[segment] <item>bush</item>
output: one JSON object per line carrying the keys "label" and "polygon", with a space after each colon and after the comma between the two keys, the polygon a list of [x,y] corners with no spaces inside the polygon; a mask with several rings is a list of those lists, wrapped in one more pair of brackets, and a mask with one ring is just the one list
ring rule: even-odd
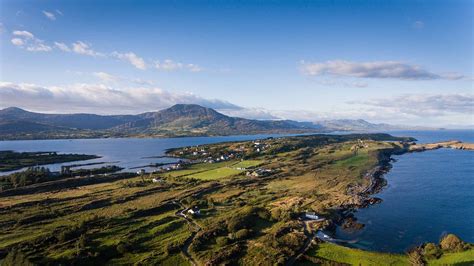
{"label": "bush", "polygon": [[235,233],[235,237],[238,239],[245,239],[249,237],[250,233],[251,232],[247,229],[242,229],[240,230]]}
{"label": "bush", "polygon": [[239,230],[248,226],[248,224],[247,217],[238,216],[234,216],[228,220],[227,223],[227,228],[229,232],[235,232]]}
{"label": "bush", "polygon": [[18,249],[14,248],[9,252],[8,253],[4,260],[3,260],[1,265],[10,266],[22,265],[24,266],[35,265],[35,264],[31,262],[27,255],[22,251]]}
{"label": "bush", "polygon": [[277,208],[275,208],[271,210],[271,217],[273,221],[278,221],[280,219],[281,213],[281,209]]}
{"label": "bush", "polygon": [[227,245],[229,243],[229,239],[226,237],[217,237],[216,240],[216,244],[221,247]]}
{"label": "bush", "polygon": [[122,242],[117,245],[116,249],[118,253],[123,255],[124,254],[129,252],[130,250],[130,245],[128,243]]}
{"label": "bush", "polygon": [[442,254],[441,250],[439,248],[436,244],[432,243],[428,243],[424,246],[423,253],[423,254],[426,258],[431,259],[435,259],[439,258]]}
{"label": "bush", "polygon": [[178,242],[172,242],[174,243],[169,243],[166,247],[166,252],[167,256],[168,254],[172,254],[176,253],[180,251],[180,243]]}
{"label": "bush", "polygon": [[426,265],[425,261],[424,261],[422,253],[421,248],[416,248],[414,249],[408,253],[408,258],[411,266],[412,265],[417,266],[421,266]]}
{"label": "bush", "polygon": [[463,241],[460,238],[453,234],[448,234],[443,237],[439,243],[439,246],[440,244],[442,250],[451,251],[463,251],[465,246]]}

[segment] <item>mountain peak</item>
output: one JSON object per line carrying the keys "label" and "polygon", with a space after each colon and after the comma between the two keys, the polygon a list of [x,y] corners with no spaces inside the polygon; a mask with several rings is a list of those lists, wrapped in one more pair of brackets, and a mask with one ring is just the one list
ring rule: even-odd
{"label": "mountain peak", "polygon": [[195,104],[177,104],[165,109],[159,111],[159,113],[164,114],[176,114],[188,116],[199,116],[204,115],[209,116],[207,115],[216,116],[225,116],[214,110],[214,109]]}
{"label": "mountain peak", "polygon": [[20,114],[27,113],[29,112],[25,110],[17,107],[7,107],[9,108],[5,108],[1,110],[0,109],[0,113],[5,114]]}
{"label": "mountain peak", "polygon": [[191,110],[206,110],[213,109],[209,108],[196,104],[176,104],[164,110],[161,111],[169,110],[178,111],[184,110],[182,111]]}

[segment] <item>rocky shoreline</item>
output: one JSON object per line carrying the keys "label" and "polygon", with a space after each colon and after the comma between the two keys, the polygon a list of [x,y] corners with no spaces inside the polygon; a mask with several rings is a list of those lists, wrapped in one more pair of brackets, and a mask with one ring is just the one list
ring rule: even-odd
{"label": "rocky shoreline", "polygon": [[401,149],[394,148],[381,151],[379,155],[379,163],[365,175],[365,178],[369,179],[369,184],[359,192],[353,193],[353,197],[350,202],[340,206],[337,213],[337,217],[332,222],[328,229],[334,231],[338,225],[345,230],[351,232],[363,229],[365,225],[357,222],[357,219],[354,215],[357,209],[366,208],[372,205],[377,204],[382,202],[382,199],[372,196],[382,191],[382,190],[387,184],[387,180],[383,177],[392,167],[391,163],[395,161],[392,157],[394,155],[400,155],[413,152],[420,152],[444,148],[464,150],[474,150],[474,143],[466,143],[456,140],[425,144],[405,143]]}

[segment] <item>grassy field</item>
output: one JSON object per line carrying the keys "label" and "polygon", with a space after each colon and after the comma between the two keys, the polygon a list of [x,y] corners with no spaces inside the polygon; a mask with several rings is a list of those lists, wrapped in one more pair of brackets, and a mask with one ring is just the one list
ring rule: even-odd
{"label": "grassy field", "polygon": [[439,259],[434,260],[430,260],[428,261],[428,265],[474,265],[474,249],[473,249],[462,252],[454,253],[446,253],[442,255]]}
{"label": "grassy field", "polygon": [[353,265],[373,266],[386,265],[409,265],[408,257],[404,255],[371,252],[343,247],[335,244],[327,243],[323,243],[312,249],[308,253],[308,255],[322,258],[326,260]]}
{"label": "grassy field", "polygon": [[203,180],[213,180],[220,179],[239,174],[245,171],[244,169],[257,166],[263,163],[261,160],[245,160],[241,161],[233,160],[217,163],[202,163],[193,165],[187,169],[170,172],[165,176],[191,178]]}

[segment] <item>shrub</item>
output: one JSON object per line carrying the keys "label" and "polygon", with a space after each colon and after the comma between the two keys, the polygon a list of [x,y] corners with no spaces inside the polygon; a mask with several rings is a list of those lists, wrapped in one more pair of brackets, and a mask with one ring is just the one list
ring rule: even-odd
{"label": "shrub", "polygon": [[117,246],[116,249],[118,253],[123,255],[124,254],[129,252],[130,250],[130,246],[129,244],[124,242],[120,242]]}
{"label": "shrub", "polygon": [[408,257],[410,264],[411,265],[418,266],[422,266],[426,265],[425,261],[424,261],[421,248],[416,248],[414,249],[408,253]]}
{"label": "shrub", "polygon": [[432,243],[428,243],[424,246],[423,253],[423,254],[426,258],[431,259],[435,259],[439,258],[442,254],[441,250],[439,248],[436,244]]}
{"label": "shrub", "polygon": [[453,234],[448,234],[441,239],[440,244],[442,250],[451,251],[460,251],[464,250],[464,243],[460,238]]}
{"label": "shrub", "polygon": [[2,262],[2,265],[8,266],[13,265],[11,266],[20,265],[28,266],[31,265],[35,265],[35,264],[31,262],[26,254],[22,251],[18,249],[15,248],[10,251]]}
{"label": "shrub", "polygon": [[166,254],[172,254],[176,253],[180,251],[180,243],[178,242],[172,242],[174,243],[169,243],[166,247]]}
{"label": "shrub", "polygon": [[235,237],[238,239],[244,239],[249,237],[250,233],[251,232],[247,229],[240,229],[242,230],[238,230],[235,234]]}
{"label": "shrub", "polygon": [[281,209],[277,208],[275,208],[271,210],[271,217],[273,221],[278,221],[280,219],[281,213]]}
{"label": "shrub", "polygon": [[227,245],[229,243],[229,239],[226,237],[217,237],[216,240],[216,244],[221,247]]}

